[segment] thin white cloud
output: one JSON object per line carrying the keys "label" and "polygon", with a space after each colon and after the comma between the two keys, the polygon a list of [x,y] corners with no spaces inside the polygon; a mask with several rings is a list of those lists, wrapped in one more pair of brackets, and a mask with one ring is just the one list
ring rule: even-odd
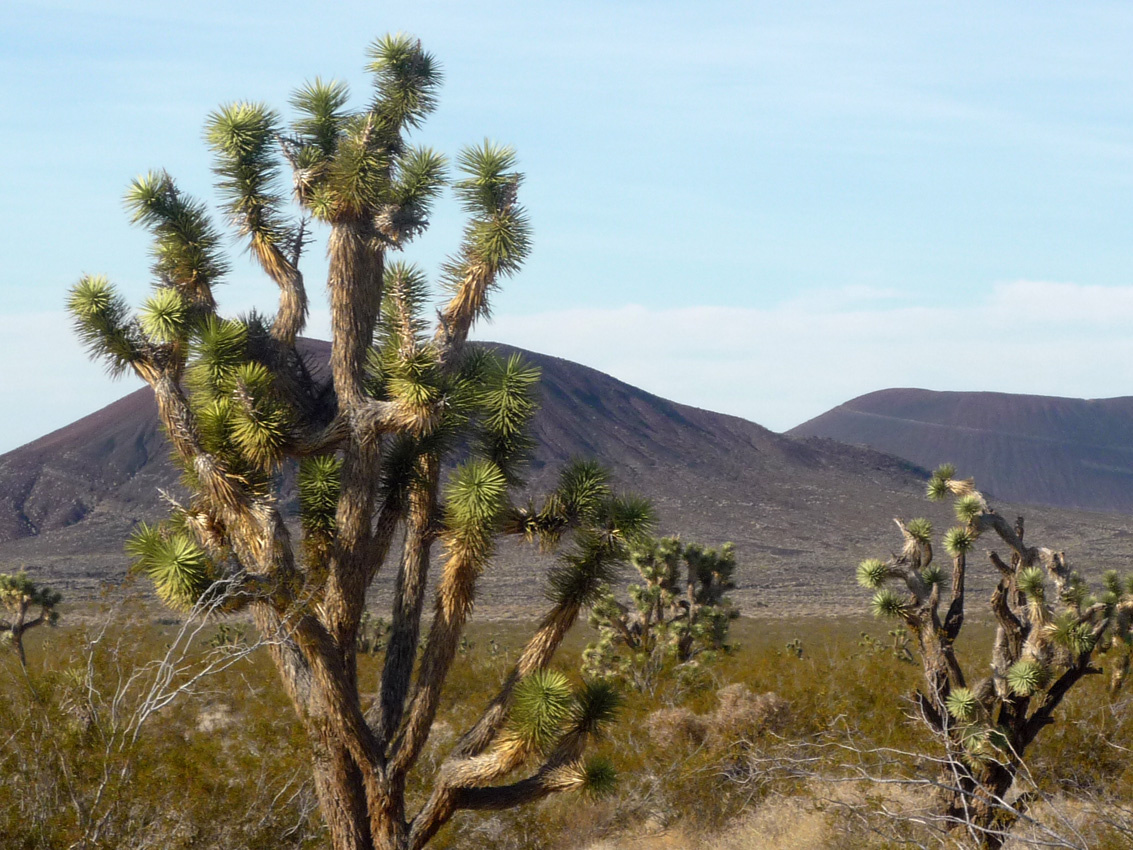
{"label": "thin white cloud", "polygon": [[892,386],[915,386],[943,390],[986,390],[1086,397],[1133,394],[1133,336],[1126,331],[1133,321],[1133,289],[1022,281],[992,286],[985,295],[943,309],[850,299],[845,292],[826,301],[810,298],[768,309],[713,307],[653,309],[636,305],[604,310],[577,310],[521,316],[500,314],[478,335],[585,363],[657,394],[697,406],[743,416],[775,429],[787,429],[857,395]]}

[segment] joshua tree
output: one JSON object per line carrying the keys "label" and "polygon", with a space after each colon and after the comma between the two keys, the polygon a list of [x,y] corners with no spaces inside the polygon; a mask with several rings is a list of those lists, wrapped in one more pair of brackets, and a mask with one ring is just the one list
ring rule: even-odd
{"label": "joshua tree", "polygon": [[[877,615],[901,619],[915,640],[924,670],[926,688],[915,695],[919,714],[946,749],[942,816],[950,823],[967,828],[982,847],[997,848],[1006,840],[1007,831],[1026,803],[1020,800],[1010,807],[1005,803],[1028,747],[1044,727],[1055,722],[1054,713],[1068,692],[1086,675],[1102,672],[1091,663],[1103,645],[1114,638],[1127,643],[1133,602],[1133,582],[1122,586],[1115,573],[1105,575],[1106,592],[1098,599],[1091,597],[1084,581],[1071,569],[1064,553],[1025,544],[1023,517],[1011,524],[993,510],[971,480],[957,480],[952,466],[941,466],[927,485],[930,500],[952,497],[958,524],[945,534],[942,542],[952,562],[950,589],[942,617],[945,573],[933,560],[932,527],[926,519],[896,520],[903,538],[902,549],[888,560],[863,560],[856,573],[860,584],[876,591],[872,608]],[[968,679],[953,648],[965,618],[965,579],[969,553],[984,534],[1005,545],[1008,559],[989,549],[988,558],[1000,579],[988,603],[997,623],[990,674],[976,682]]]}
{"label": "joshua tree", "polygon": [[732,580],[735,569],[734,547],[727,542],[719,551],[681,542],[677,536],[648,540],[631,551],[630,560],[643,581],[628,588],[632,607],[622,604],[607,587],[592,606],[590,624],[599,630],[599,640],[585,649],[583,660],[585,672],[598,677],[624,679],[642,691],[649,688],[665,664],[685,664],[702,655],[709,657],[726,647],[728,627],[738,613],[725,595],[735,587]]}
{"label": "joshua tree", "polygon": [[[0,634],[7,634],[15,647],[22,667],[26,670],[27,664],[23,636],[28,630],[44,624],[55,625],[59,619],[55,608],[61,600],[61,594],[48,588],[38,586],[30,580],[24,571],[13,575],[0,573],[0,604],[8,613],[10,619],[0,619]],[[29,620],[29,614],[35,608],[39,609],[37,614]]]}
{"label": "joshua tree", "polygon": [[[459,247],[442,269],[447,295],[430,330],[425,276],[390,256],[427,227],[431,204],[445,183],[445,160],[406,138],[433,108],[440,77],[435,61],[416,41],[401,35],[378,39],[369,51],[375,88],[366,107],[352,112],[344,84],[316,80],[297,90],[291,101],[298,118],[287,127],[263,104],[235,103],[210,114],[206,129],[226,215],[281,294],[275,317],[221,318],[212,292],[227,268],[207,212],[161,171],[138,178],[127,192],[128,209],[155,236],[155,290],[135,318],[104,277],[84,277],[72,290],[69,306],[81,339],[114,372],[134,371],[153,388],[161,418],[191,494],[165,524],[140,527],[128,548],[165,603],[183,609],[224,590],[228,609],[249,608],[313,748],[315,789],[335,848],[421,848],[458,811],[506,808],[568,789],[602,789],[612,778],[606,762],[580,760],[585,744],[614,713],[616,697],[602,684],[572,688],[547,666],[571,625],[652,520],[648,502],[613,495],[601,468],[578,462],[563,472],[559,487],[538,506],[512,506],[530,443],[526,434],[538,373],[515,357],[504,360],[465,341],[500,280],[517,270],[528,251],[528,223],[516,196],[521,180],[512,150],[487,143],[460,152],[454,189],[470,219]],[[429,785],[416,775],[483,571],[500,533],[567,545],[550,578],[550,607],[495,697],[436,772],[415,812],[405,789]],[[332,338],[329,380],[322,380],[295,347],[307,313],[307,294],[298,264],[309,218],[294,222],[277,181],[286,161],[294,200],[305,215],[327,227]],[[356,654],[367,589],[388,560],[396,572],[383,671],[372,706],[361,700]],[[278,471],[290,459],[299,459],[300,546],[279,510]],[[441,549],[431,624],[420,634],[433,548]]]}

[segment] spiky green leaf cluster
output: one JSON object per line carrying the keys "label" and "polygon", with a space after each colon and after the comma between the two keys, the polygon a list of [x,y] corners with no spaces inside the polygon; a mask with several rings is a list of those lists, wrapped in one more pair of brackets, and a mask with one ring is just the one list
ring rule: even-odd
{"label": "spiky green leaf cluster", "polygon": [[1023,659],[1012,665],[1008,670],[1006,675],[1007,683],[1012,692],[1019,696],[1028,697],[1033,695],[1046,686],[1049,679],[1049,671],[1045,666],[1036,661],[1028,659]]}
{"label": "spiky green leaf cluster", "polygon": [[284,449],[288,443],[293,422],[292,412],[284,400],[275,392],[273,375],[262,363],[246,362],[239,365],[231,372],[232,390],[235,397],[231,405],[232,417],[232,439],[246,460],[261,470],[270,470],[281,462]]}
{"label": "spiky green leaf cluster", "polygon": [[597,518],[602,506],[611,497],[610,478],[608,470],[595,460],[576,460],[566,465],[560,473],[559,483],[552,497],[567,521],[584,523],[593,521]]}
{"label": "spiky green leaf cluster", "polygon": [[164,603],[175,610],[188,610],[199,600],[213,582],[212,567],[205,552],[185,534],[141,523],[125,547],[133,560],[134,566],[153,581],[155,590]]}
{"label": "spiky green leaf cluster", "polygon": [[862,560],[857,569],[857,580],[859,585],[868,589],[877,589],[881,587],[889,576],[889,567],[882,561],[875,558]]}
{"label": "spiky green leaf cluster", "polygon": [[588,796],[595,798],[601,798],[609,795],[615,790],[617,782],[617,772],[613,763],[606,757],[596,755],[587,760],[582,768],[582,791]]}
{"label": "spiky green leaf cluster", "polygon": [[345,83],[335,80],[325,81],[317,76],[314,81],[304,84],[291,95],[290,103],[299,115],[291,125],[300,146],[300,171],[303,166],[310,167],[334,155],[339,137],[349,116],[346,108],[349,98],[349,88]]}
{"label": "spiky green leaf cluster", "polygon": [[417,125],[433,108],[440,75],[433,58],[408,36],[396,35],[377,40],[371,47],[369,69],[374,75],[375,95],[368,109],[355,113],[347,109],[348,89],[343,83],[318,79],[304,85],[292,95],[291,103],[300,116],[291,124],[295,134],[284,146],[295,168],[296,196],[313,215],[330,223],[371,218],[384,238],[399,244],[413,237],[427,225],[428,208],[444,183],[444,158],[425,148],[406,148],[402,132]]}
{"label": "spiky green leaf cluster", "polygon": [[191,339],[190,350],[191,361],[187,374],[187,382],[198,403],[227,396],[233,387],[232,377],[236,368],[247,360],[248,327],[245,323],[210,315],[201,325]]}
{"label": "spiky green leaf cluster", "polygon": [[940,501],[947,497],[951,492],[949,483],[955,475],[955,467],[949,464],[945,464],[937,468],[931,477],[926,489],[926,496],[933,501]]}
{"label": "spiky green leaf cluster", "polygon": [[931,522],[927,518],[913,518],[906,524],[905,529],[909,536],[918,543],[924,545],[930,544],[933,532],[933,527]]}
{"label": "spiky green leaf cluster", "polygon": [[510,737],[537,751],[546,751],[557,741],[574,707],[574,697],[567,677],[558,670],[543,669],[535,672],[521,680],[515,687],[509,718]]}
{"label": "spiky green leaf cluster", "polygon": [[401,261],[390,262],[385,271],[383,289],[383,300],[380,323],[377,332],[381,369],[386,370],[391,369],[398,358],[422,346],[428,323],[424,314],[429,302],[430,293],[426,275],[418,266]]}
{"label": "spiky green leaf cluster", "polygon": [[497,463],[512,483],[520,483],[519,469],[529,456],[535,444],[529,435],[529,424],[539,408],[537,394],[540,370],[526,362],[520,354],[512,354],[504,361],[497,357],[491,359],[484,376],[478,401],[482,411],[479,437],[480,449],[485,456]]}
{"label": "spiky green leaf cluster", "polygon": [[[486,272],[505,276],[517,270],[530,251],[530,229],[525,210],[515,201],[523,175],[515,171],[516,157],[513,149],[486,141],[482,145],[465,148],[458,157],[458,171],[465,176],[454,183],[454,189],[462,205],[473,217],[464,232],[463,246],[459,256],[445,265],[444,274],[450,288],[459,288],[468,277]],[[488,308],[485,301],[478,306],[478,314],[483,316]]]}
{"label": "spiky green leaf cluster", "polygon": [[655,516],[651,503],[644,498],[632,495],[609,496],[600,502],[591,518],[578,531],[573,549],[561,557],[558,564],[549,572],[547,596],[557,605],[585,607],[597,599],[606,583],[611,581],[619,564],[629,557],[629,548],[647,539],[655,523]]}
{"label": "spiky green leaf cluster", "polygon": [[1056,644],[1066,649],[1076,656],[1090,652],[1096,644],[1096,638],[1090,621],[1082,621],[1072,612],[1067,611],[1062,614],[1047,626],[1051,640]]}
{"label": "spiky green leaf cluster", "polygon": [[560,471],[558,485],[548,496],[542,508],[537,510],[531,507],[517,513],[513,518],[518,530],[529,540],[537,539],[546,547],[555,546],[569,529],[590,526],[597,522],[604,506],[612,496],[608,471],[597,461],[579,459],[570,462]]}
{"label": "spiky green leaf cluster", "polygon": [[387,125],[398,128],[404,127],[415,128],[436,106],[436,94],[442,81],[442,74],[434,56],[422,49],[419,41],[404,33],[386,35],[374,41],[368,49],[369,63],[366,68],[374,76],[375,98],[374,110]]}
{"label": "spiky green leaf cluster", "polygon": [[959,687],[951,691],[945,701],[946,708],[951,716],[958,721],[966,723],[975,720],[979,707],[979,702],[974,693],[969,688]]}
{"label": "spiky green leaf cluster", "polygon": [[189,313],[188,306],[178,290],[173,287],[159,287],[146,302],[140,314],[140,322],[143,330],[154,343],[163,344],[178,342],[184,339],[188,332],[188,323]]}
{"label": "spiky green leaf cluster", "polygon": [[599,737],[605,728],[615,721],[623,702],[621,695],[612,684],[604,680],[592,680],[584,683],[575,696],[575,704],[573,708],[571,725],[578,733]]}
{"label": "spiky green leaf cluster", "polygon": [[337,508],[341,486],[341,474],[342,460],[332,455],[323,455],[304,458],[300,464],[297,483],[299,496],[302,526],[305,532],[325,540],[330,538],[335,529]]}
{"label": "spiky green leaf cluster", "polygon": [[77,334],[91,356],[103,360],[112,376],[121,374],[138,358],[140,341],[129,316],[129,308],[125,301],[104,276],[84,275],[70,291],[67,304]]}
{"label": "spiky green leaf cluster", "polygon": [[388,192],[388,201],[385,211],[388,221],[383,229],[396,239],[395,245],[414,237],[428,226],[433,204],[446,184],[447,160],[443,155],[429,148],[411,146],[397,162],[393,180]]}
{"label": "spiky green leaf cluster", "polygon": [[921,570],[921,577],[923,582],[930,587],[942,584],[944,576],[940,565],[934,563]]}
{"label": "spiky green leaf cluster", "polygon": [[135,179],[126,194],[125,202],[134,222],[143,225],[154,234],[154,270],[159,279],[179,288],[191,300],[211,301],[209,290],[229,269],[220,252],[220,237],[211,224],[204,204],[187,198],[177,188],[171,177],[166,172],[150,172]]}
{"label": "spiky green leaf cluster", "polygon": [[908,605],[906,597],[891,588],[882,587],[874,596],[870,605],[875,616],[880,617],[902,617],[907,613]]}
{"label": "spiky green leaf cluster", "polygon": [[547,598],[557,606],[571,606],[584,607],[597,600],[604,588],[616,575],[617,559],[611,557],[608,548],[592,532],[581,535],[573,550],[561,556],[558,563],[549,571],[547,581]]}
{"label": "spiky green leaf cluster", "polygon": [[450,535],[451,545],[462,547],[472,559],[483,562],[491,552],[495,528],[505,503],[507,492],[507,480],[495,464],[482,459],[472,459],[458,467],[453,473],[445,488],[445,525]]}
{"label": "spiky green leaf cluster", "polygon": [[944,539],[944,545],[947,552],[955,558],[970,551],[974,545],[976,536],[969,527],[958,526],[950,529],[946,532]]}
{"label": "spiky green leaf cluster", "polygon": [[971,523],[984,512],[984,505],[982,499],[977,495],[973,494],[969,494],[959,497],[954,504],[954,510],[958,521],[962,523]]}
{"label": "spiky green leaf cluster", "polygon": [[250,235],[266,244],[277,245],[291,238],[294,232],[284,219],[281,209],[283,199],[275,186],[280,169],[275,147],[279,131],[279,119],[276,113],[261,103],[238,102],[224,106],[210,114],[206,123],[205,137],[214,153],[214,172],[218,177],[217,186],[225,201],[225,209],[242,235]]}
{"label": "spiky green leaf cluster", "polygon": [[1045,596],[1045,573],[1041,567],[1034,566],[1021,569],[1017,575],[1016,584],[1018,590],[1030,598],[1040,600]]}

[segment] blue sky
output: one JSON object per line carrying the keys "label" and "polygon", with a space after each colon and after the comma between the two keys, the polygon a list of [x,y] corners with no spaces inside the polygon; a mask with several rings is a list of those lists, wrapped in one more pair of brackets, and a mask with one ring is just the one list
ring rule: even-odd
{"label": "blue sky", "polygon": [[[487,136],[519,149],[536,250],[524,271],[506,287],[481,335],[569,357],[676,400],[737,414],[783,430],[863,392],[890,386],[998,390],[1092,397],[1133,394],[1133,62],[1133,6],[1121,3],[428,3],[259,3],[9,2],[0,39],[3,116],[0,180],[0,378],[7,411],[0,419],[0,452],[15,447],[106,403],[138,384],[108,381],[71,340],[61,308],[67,287],[83,272],[106,272],[137,303],[149,288],[146,236],[126,223],[120,197],[134,174],[164,166],[190,194],[213,200],[201,128],[208,111],[227,100],[264,100],[285,110],[288,92],[313,75],[346,79],[360,102],[368,87],[361,69],[366,43],[384,31],[412,31],[439,58],[447,76],[440,107],[417,138],[449,153]],[[234,270],[217,297],[231,311],[272,304],[272,290],[236,248]],[[460,216],[447,205],[408,256],[433,271],[458,238]],[[322,258],[319,246],[306,257],[309,288],[321,294]],[[312,333],[326,327],[321,301],[312,313]]]}

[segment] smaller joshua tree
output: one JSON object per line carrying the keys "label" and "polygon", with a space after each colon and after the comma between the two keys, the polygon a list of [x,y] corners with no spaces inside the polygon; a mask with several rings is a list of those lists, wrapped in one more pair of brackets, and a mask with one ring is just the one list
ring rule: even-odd
{"label": "smaller joshua tree", "polygon": [[[958,524],[943,536],[943,545],[952,561],[951,586],[942,618],[945,572],[933,562],[932,525],[927,519],[897,520],[904,546],[887,561],[867,559],[858,566],[858,583],[876,591],[872,605],[875,614],[902,619],[915,641],[924,670],[926,688],[915,695],[921,718],[945,745],[942,816],[946,822],[967,829],[983,848],[999,848],[1025,803],[1008,806],[1005,799],[1020,769],[1025,751],[1044,727],[1055,722],[1053,714],[1066,695],[1086,675],[1102,672],[1092,664],[1096,653],[1114,642],[1128,647],[1133,585],[1122,586],[1115,573],[1106,574],[1106,592],[1096,600],[1061,552],[1025,544],[1023,517],[1012,525],[995,512],[970,480],[957,480],[953,466],[940,466],[928,484],[928,497],[934,501],[952,497]],[[997,626],[990,674],[977,682],[968,679],[953,649],[965,618],[965,583],[968,554],[984,534],[1007,546],[1007,561],[990,549],[987,556],[1001,578],[989,601]]]}
{"label": "smaller joshua tree", "polygon": [[[0,573],[0,604],[7,613],[9,618],[0,618],[0,635],[6,635],[15,646],[21,666],[26,669],[27,665],[22,636],[29,630],[42,624],[55,625],[58,619],[58,614],[54,607],[61,601],[61,594],[49,588],[38,586],[28,578],[27,573],[22,571],[14,575]],[[39,612],[34,616],[29,616],[36,607]]]}
{"label": "smaller joshua tree", "polygon": [[599,640],[584,650],[583,667],[588,675],[626,680],[639,690],[650,690],[659,672],[668,665],[682,665],[698,659],[707,660],[725,648],[730,621],[739,614],[725,595],[735,587],[733,580],[736,565],[733,544],[725,543],[719,551],[694,544],[683,544],[677,536],[646,540],[631,552],[630,560],[643,582],[629,586],[630,606],[620,603],[608,586],[591,608],[590,624],[599,630]]}

